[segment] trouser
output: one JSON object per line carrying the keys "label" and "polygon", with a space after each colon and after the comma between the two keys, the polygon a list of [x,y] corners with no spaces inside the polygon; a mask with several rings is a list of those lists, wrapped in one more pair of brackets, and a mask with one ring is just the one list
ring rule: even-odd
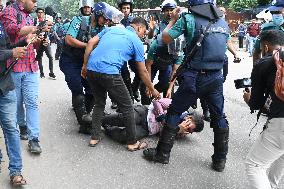
{"label": "trouser", "polygon": [[[269,189],[271,188],[276,189],[280,181],[284,174],[284,118],[274,118],[269,120],[268,120],[266,124],[266,128],[261,134],[250,150],[245,161],[246,169],[246,173],[249,181],[250,189]],[[267,172],[268,168],[270,170]]]}
{"label": "trouser", "polygon": [[[4,95],[0,95],[0,124],[2,128],[5,140],[6,148],[7,153],[9,158],[9,164],[10,176],[17,175],[21,174],[22,166],[21,148],[19,132],[16,125],[16,121],[17,101],[16,94],[15,90],[13,90]],[[0,153],[0,162],[2,158],[1,150]]]}
{"label": "trouser", "polygon": [[223,112],[224,105],[223,86],[223,79],[221,71],[211,71],[203,73],[196,71],[191,70],[187,70],[178,77],[180,85],[174,96],[172,102],[168,110],[166,121],[166,126],[172,129],[176,129],[180,120],[180,115],[190,107],[196,104],[197,98],[206,99],[208,106],[211,120],[210,125],[213,129],[214,133],[214,149],[213,160],[220,160],[225,159],[228,152],[228,137],[229,133],[228,124]]}
{"label": "trouser", "polygon": [[59,59],[60,55],[61,56],[63,48],[63,44],[64,38],[63,39],[57,40],[57,47],[55,55],[55,59]]}
{"label": "trouser", "polygon": [[42,45],[40,45],[40,47],[38,51],[37,52],[36,60],[38,61],[40,72],[42,74],[44,74],[42,60],[43,52],[45,52],[49,60],[49,67],[50,73],[53,73],[53,59],[51,51],[51,47],[50,44],[46,46]]}
{"label": "trouser", "polygon": [[239,46],[239,48],[243,48],[243,42],[244,36],[238,36]]}
{"label": "trouser", "polygon": [[248,39],[248,51],[250,55],[251,56],[252,56],[255,42],[256,42],[257,37],[255,37],[249,36]]}
{"label": "trouser", "polygon": [[68,87],[72,93],[72,96],[76,96],[81,94],[85,94],[92,95],[92,94],[88,81],[81,76],[81,71],[83,63],[82,60],[74,59],[75,58],[69,56],[64,53],[63,53],[60,59],[59,64],[60,70],[64,73],[65,77],[65,80],[68,86]]}
{"label": "trouser", "polygon": [[[127,141],[127,137],[126,128],[124,124],[124,118],[122,113],[117,113],[115,114],[107,115],[103,118],[102,123],[102,125],[108,127],[105,127],[105,131],[106,135],[110,137],[114,140],[120,143],[126,143]],[[144,121],[141,121],[141,120],[135,111],[134,110],[136,129],[136,139],[139,140],[149,135],[146,119],[146,117],[145,116]]]}
{"label": "trouser", "polygon": [[11,75],[15,84],[16,88],[17,100],[17,123],[20,127],[23,126],[27,126],[28,139],[30,140],[39,138],[40,127],[39,110],[38,100],[39,92],[39,80],[38,73],[28,72],[12,72]]}
{"label": "trouser", "polygon": [[[156,88],[159,92],[163,93],[164,98],[166,95],[169,84],[170,77],[172,70],[172,65],[167,65],[169,66],[165,67],[162,68],[156,65],[155,66],[155,61],[154,63],[151,67],[151,79],[152,83],[154,79],[155,78],[158,71],[159,71],[158,82],[159,83],[155,84],[155,90]],[[146,94],[146,88],[144,84],[142,84],[141,91],[141,103],[144,105],[148,105],[152,102],[151,101]]]}
{"label": "trouser", "polygon": [[129,70],[127,66],[127,62],[125,62],[121,69],[121,75],[125,84],[125,85],[127,88],[127,89],[129,92],[131,98],[133,101],[133,94],[131,84],[131,79]]}
{"label": "trouser", "polygon": [[133,144],[137,142],[136,137],[136,127],[134,117],[134,111],[133,104],[129,92],[126,87],[120,74],[106,74],[90,71],[88,71],[87,76],[89,82],[91,87],[94,98],[94,104],[92,119],[92,139],[97,140],[101,139],[101,125],[107,97],[107,93],[114,98],[115,102],[117,102],[118,107],[122,113],[123,117],[124,124],[126,128],[127,144]]}
{"label": "trouser", "polygon": [[137,94],[139,89],[140,89],[141,81],[138,71],[136,67],[136,62],[134,61],[129,61],[129,66],[131,70],[135,73],[135,76],[131,85],[132,90],[133,94]]}
{"label": "trouser", "polygon": [[[67,55],[68,54],[63,53],[60,58],[59,63],[60,70],[64,73],[65,77],[65,80],[72,94],[72,106],[74,107],[75,113],[78,121],[82,126],[82,115],[83,115],[92,111],[94,102],[93,97],[88,81],[81,76],[82,63],[81,61],[83,60],[75,59]],[[82,96],[84,96],[84,99],[82,99]]]}

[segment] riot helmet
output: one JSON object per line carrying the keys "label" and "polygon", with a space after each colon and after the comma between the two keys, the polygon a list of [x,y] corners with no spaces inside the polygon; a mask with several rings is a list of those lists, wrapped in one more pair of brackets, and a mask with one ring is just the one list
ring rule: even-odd
{"label": "riot helmet", "polygon": [[166,0],[161,4],[160,8],[161,6],[162,11],[164,11],[166,9],[175,9],[177,7],[177,3],[173,0]]}
{"label": "riot helmet", "polygon": [[117,3],[118,8],[121,10],[123,5],[125,4],[129,4],[130,6],[130,12],[134,11],[133,10],[134,5],[133,0],[118,0]]}

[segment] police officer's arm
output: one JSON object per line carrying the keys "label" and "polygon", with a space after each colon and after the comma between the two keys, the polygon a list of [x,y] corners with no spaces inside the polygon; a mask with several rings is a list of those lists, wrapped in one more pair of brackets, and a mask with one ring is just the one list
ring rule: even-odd
{"label": "police officer's arm", "polygon": [[179,16],[180,8],[177,8],[173,10],[171,20],[170,19],[169,23],[165,29],[163,30],[162,35],[162,39],[164,43],[168,44],[174,39],[168,34],[168,30],[176,23],[179,18]]}
{"label": "police officer's arm", "polygon": [[86,78],[87,70],[87,65],[89,57],[92,51],[99,42],[99,38],[98,35],[90,39],[86,47],[84,56],[84,60],[82,68],[81,74],[83,78]]}
{"label": "police officer's arm", "polygon": [[66,43],[71,46],[75,48],[86,48],[87,44],[87,43],[82,42],[75,38],[74,38],[70,35],[66,35],[65,40]]}
{"label": "police officer's arm", "polygon": [[148,35],[148,39],[152,39],[154,37],[154,33],[155,29],[156,21],[155,21],[153,16],[150,17],[149,30]]}
{"label": "police officer's arm", "polygon": [[171,98],[172,93],[174,86],[175,80],[177,79],[175,79],[172,81],[173,76],[175,75],[178,68],[182,62],[184,58],[184,54],[182,54],[182,55],[178,57],[178,59],[173,66],[172,71],[170,78],[169,86],[167,91],[166,98]]}
{"label": "police officer's arm", "polygon": [[150,79],[151,77],[151,67],[153,63],[154,57],[156,55],[154,55],[157,48],[157,41],[156,39],[152,42],[147,55],[146,66],[146,68],[149,74]]}

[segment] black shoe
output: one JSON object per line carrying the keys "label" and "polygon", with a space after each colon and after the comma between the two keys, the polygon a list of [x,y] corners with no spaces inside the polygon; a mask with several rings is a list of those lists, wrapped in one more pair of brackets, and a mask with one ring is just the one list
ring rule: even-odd
{"label": "black shoe", "polygon": [[49,73],[49,77],[50,77],[54,79],[56,78],[55,74],[53,73]]}
{"label": "black shoe", "polygon": [[111,109],[117,109],[117,103],[113,102],[112,101]]}
{"label": "black shoe", "polygon": [[147,148],[149,149],[145,149],[143,152],[143,154],[146,160],[147,159],[148,161],[152,161],[164,164],[168,164],[169,162],[170,155],[168,154],[162,154],[162,156],[158,155],[157,152],[156,148]]}
{"label": "black shoe", "polygon": [[212,158],[212,166],[211,164],[212,169],[218,172],[223,172],[224,168],[225,168],[226,160],[227,159],[219,160],[213,160]]}
{"label": "black shoe", "polygon": [[39,140],[35,138],[31,140],[28,142],[29,151],[32,153],[36,154],[40,154],[42,151],[42,150],[39,144]]}
{"label": "black shoe", "polygon": [[40,78],[45,78],[45,77],[44,73],[40,73]]}
{"label": "black shoe", "polygon": [[19,126],[20,134],[20,139],[23,140],[28,140],[27,131],[27,127],[25,126]]}

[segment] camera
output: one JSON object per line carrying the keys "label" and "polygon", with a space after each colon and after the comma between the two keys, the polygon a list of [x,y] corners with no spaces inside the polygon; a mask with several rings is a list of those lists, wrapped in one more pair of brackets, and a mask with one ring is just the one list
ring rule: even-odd
{"label": "camera", "polygon": [[251,87],[251,79],[249,78],[244,78],[242,79],[238,79],[234,80],[235,86],[236,89],[245,88]]}

